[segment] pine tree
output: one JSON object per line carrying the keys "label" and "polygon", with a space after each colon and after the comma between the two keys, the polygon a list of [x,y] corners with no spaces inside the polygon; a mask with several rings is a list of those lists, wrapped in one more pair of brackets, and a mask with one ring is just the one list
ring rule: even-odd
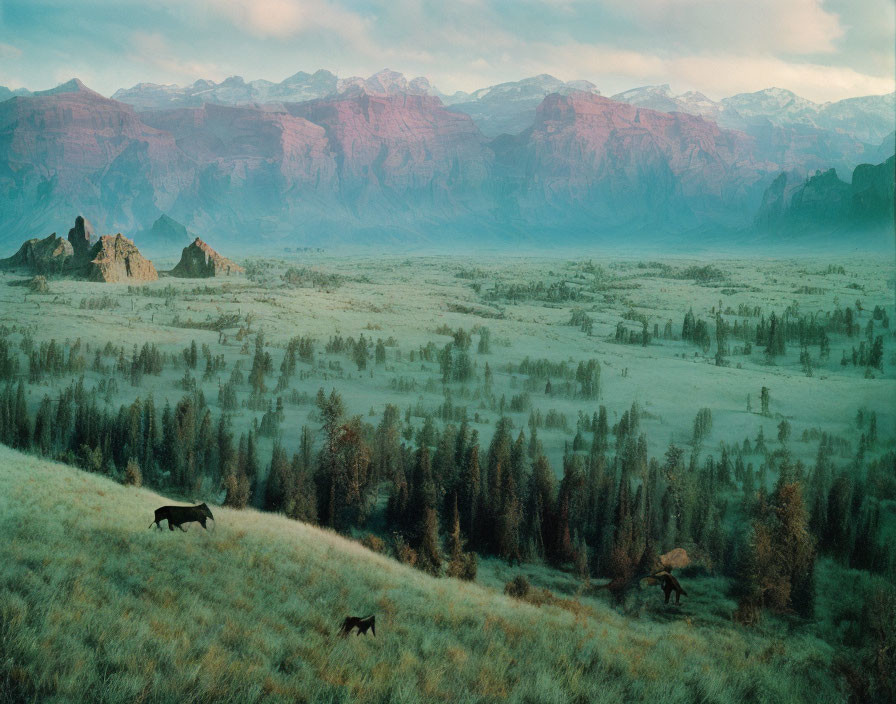
{"label": "pine tree", "polygon": [[25,450],[30,448],[32,439],[32,435],[30,419],[27,410],[24,382],[20,381],[17,388],[13,415],[15,431],[13,441],[13,445],[16,449]]}
{"label": "pine tree", "polygon": [[787,442],[790,437],[791,433],[791,426],[789,422],[785,419],[779,423],[778,428],[778,439],[779,443],[783,445]]}
{"label": "pine tree", "polygon": [[715,362],[717,366],[725,366],[726,343],[727,327],[725,322],[721,315],[721,310],[716,315],[716,336],[717,350],[715,358]]}
{"label": "pine tree", "polygon": [[500,531],[498,541],[498,554],[510,564],[521,563],[521,530],[522,512],[512,472],[508,471],[502,475],[503,483],[501,494],[501,507],[498,525]]}
{"label": "pine tree", "polygon": [[344,411],[341,396],[333,389],[328,398],[321,387],[317,395],[317,404],[323,423],[323,430],[325,434],[325,442],[319,454],[316,476],[319,520],[323,526],[335,527],[337,504],[337,485],[339,442],[339,429]]}
{"label": "pine tree", "polygon": [[250,486],[255,486],[258,480],[260,467],[257,452],[257,448],[256,435],[254,430],[250,429],[247,436],[247,444],[246,455],[245,472],[250,482]]}
{"label": "pine tree", "polygon": [[416,549],[418,557],[418,566],[424,571],[435,576],[440,575],[442,560],[438,532],[438,520],[435,508],[431,507],[426,507],[423,513],[422,521],[418,530],[418,536]]}
{"label": "pine tree", "polygon": [[533,464],[533,468],[530,478],[526,515],[528,524],[526,532],[528,540],[532,543],[536,552],[535,558],[546,558],[553,550],[556,542],[555,531],[555,511],[554,502],[555,492],[553,471],[545,455],[540,455]]}
{"label": "pine tree", "polygon": [[317,522],[317,499],[315,491],[315,484],[310,472],[308,458],[301,451],[293,456],[291,471],[293,482],[293,492],[288,503],[287,516],[296,520],[313,523]]}
{"label": "pine tree", "polygon": [[265,488],[264,501],[264,509],[270,511],[284,511],[287,507],[287,502],[293,491],[293,481],[291,467],[286,454],[281,445],[276,444],[273,449]]}
{"label": "pine tree", "polygon": [[245,508],[248,504],[250,499],[251,493],[249,480],[244,471],[231,467],[230,471],[226,474],[223,484],[225,491],[224,505],[231,508],[240,509]]}
{"label": "pine tree", "polygon": [[797,483],[785,483],[781,481],[771,499],[775,522],[774,539],[781,564],[781,572],[790,584],[789,604],[802,616],[810,618],[814,610],[814,576],[815,548],[808,530],[808,520],[802,496],[801,486]]}
{"label": "pine tree", "polygon": [[151,485],[156,485],[156,447],[158,443],[158,424],[153,397],[150,393],[143,407],[142,429],[143,433],[142,443],[143,453],[139,460],[146,482]]}
{"label": "pine tree", "polygon": [[475,579],[477,568],[475,554],[463,552],[464,543],[461,535],[460,516],[456,499],[455,500],[452,513],[451,531],[448,537],[448,552],[449,560],[446,571],[448,576],[470,581]]}
{"label": "pine tree", "polygon": [[52,421],[53,417],[52,408],[52,402],[48,396],[44,396],[35,418],[34,429],[34,445],[38,452],[44,455],[51,455],[53,444],[53,434]]}
{"label": "pine tree", "polygon": [[462,530],[474,544],[478,544],[482,537],[476,534],[477,518],[477,508],[481,487],[481,470],[479,460],[479,444],[473,441],[465,453],[465,457],[460,480],[459,496],[460,506],[460,518]]}

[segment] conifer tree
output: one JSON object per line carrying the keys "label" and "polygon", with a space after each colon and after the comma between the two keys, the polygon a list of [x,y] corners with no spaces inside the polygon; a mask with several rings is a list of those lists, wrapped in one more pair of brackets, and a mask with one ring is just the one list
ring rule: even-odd
{"label": "conifer tree", "polygon": [[264,502],[264,509],[270,511],[282,511],[286,509],[288,500],[293,491],[293,485],[291,467],[285,451],[280,444],[275,444],[272,452],[272,456],[265,487]]}
{"label": "conifer tree", "polygon": [[31,424],[27,409],[24,382],[20,381],[17,388],[15,403],[13,414],[13,422],[15,429],[13,441],[13,446],[17,449],[26,450],[31,446],[32,436]]}
{"label": "conifer tree", "polygon": [[233,464],[231,464],[225,476],[223,484],[225,491],[224,505],[231,508],[240,509],[245,508],[248,504],[250,500],[251,494],[249,479],[242,468],[238,468]]}
{"label": "conifer tree", "polygon": [[34,429],[34,443],[35,449],[43,455],[47,455],[51,454],[53,442],[52,413],[52,403],[49,396],[44,396],[35,418]]}
{"label": "conifer tree", "polygon": [[462,530],[474,544],[478,544],[482,537],[476,534],[477,520],[477,510],[481,487],[481,470],[479,460],[479,448],[478,443],[472,442],[466,451],[460,481],[460,486],[458,494],[460,503],[460,518]]}

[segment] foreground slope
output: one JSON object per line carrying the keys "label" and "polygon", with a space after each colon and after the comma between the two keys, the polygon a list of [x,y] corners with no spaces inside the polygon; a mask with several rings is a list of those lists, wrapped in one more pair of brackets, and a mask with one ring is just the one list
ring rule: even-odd
{"label": "foreground slope", "polygon": [[[195,525],[187,533],[147,530],[154,509],[168,498],[0,447],[0,701],[214,702],[293,701],[450,701],[607,702],[661,700],[665,702],[784,701],[841,701],[829,674],[830,650],[815,638],[790,636],[784,641],[733,627],[707,627],[673,616],[664,625],[623,617],[608,609],[539,607],[517,602],[481,586],[431,578],[333,534],[277,516],[213,507],[218,526],[207,534]],[[343,615],[377,614],[377,637],[340,639],[333,634]]]}

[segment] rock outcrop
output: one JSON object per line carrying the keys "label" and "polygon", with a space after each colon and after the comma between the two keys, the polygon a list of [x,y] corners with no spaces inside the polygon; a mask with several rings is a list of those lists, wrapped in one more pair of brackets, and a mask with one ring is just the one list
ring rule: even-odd
{"label": "rock outcrop", "polygon": [[96,243],[90,251],[90,260],[85,273],[85,278],[91,281],[111,283],[142,281],[152,281],[158,279],[158,275],[152,262],[144,258],[132,241],[120,234],[102,236]]}
{"label": "rock outcrop", "polygon": [[75,226],[69,230],[68,237],[68,241],[71,245],[76,260],[81,260],[87,257],[91,248],[96,242],[96,238],[92,224],[82,216],[78,215],[75,222]]}
{"label": "rock outcrop", "polygon": [[11,257],[4,259],[0,259],[0,269],[24,269],[36,275],[56,274],[63,273],[67,267],[73,255],[73,248],[70,242],[53,233],[44,239],[37,238],[31,239],[22,244],[17,253]]}
{"label": "rock outcrop", "polygon": [[140,247],[145,251],[158,254],[170,253],[189,244],[192,238],[184,225],[163,213],[152,225],[149,229],[139,232],[135,237],[135,242],[139,242]]}
{"label": "rock outcrop", "polygon": [[156,280],[158,275],[151,261],[143,257],[133,241],[120,234],[103,236],[96,240],[90,222],[79,215],[66,240],[54,234],[42,239],[37,238],[26,241],[14,256],[0,261],[0,269],[22,269],[36,275],[54,274],[92,281],[103,282],[148,281]]}
{"label": "rock outcrop", "polygon": [[230,260],[220,255],[206,243],[197,237],[191,244],[183,249],[181,260],[175,268],[170,272],[171,276],[186,278],[205,278],[219,276],[226,276],[244,272],[245,270]]}
{"label": "rock outcrop", "polygon": [[819,171],[806,179],[790,173],[781,173],[766,191],[754,224],[758,229],[773,233],[790,235],[807,234],[820,235],[836,233],[889,233],[891,238],[894,218],[894,199],[896,156],[892,156],[885,162],[877,165],[863,164],[856,167],[849,183],[841,180],[834,169]]}

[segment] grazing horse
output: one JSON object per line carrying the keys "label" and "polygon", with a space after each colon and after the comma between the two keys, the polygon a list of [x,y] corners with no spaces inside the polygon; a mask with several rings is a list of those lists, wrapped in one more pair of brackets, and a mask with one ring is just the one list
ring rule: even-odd
{"label": "grazing horse", "polygon": [[374,637],[376,636],[375,627],[375,614],[365,618],[349,616],[345,618],[340,629],[340,635],[345,636],[349,635],[353,629],[357,628],[357,635],[366,634],[367,630],[370,629]]}
{"label": "grazing horse", "polygon": [[670,596],[674,590],[675,593],[675,603],[679,604],[681,595],[687,596],[687,592],[682,588],[678,580],[671,573],[671,567],[667,569],[651,576],[660,584],[665,596],[665,603],[669,603]]}
{"label": "grazing horse", "polygon": [[215,520],[206,502],[195,506],[164,506],[155,510],[155,520],[150,524],[150,528],[154,525],[161,530],[160,522],[164,520],[168,521],[169,530],[173,531],[175,527],[179,527],[183,531],[187,530],[183,527],[183,523],[198,522],[207,530],[206,523],[207,519]]}

